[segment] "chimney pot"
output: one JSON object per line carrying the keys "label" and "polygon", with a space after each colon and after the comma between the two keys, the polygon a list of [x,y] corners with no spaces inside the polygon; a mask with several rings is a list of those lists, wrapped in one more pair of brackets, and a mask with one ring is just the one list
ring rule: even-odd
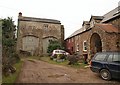
{"label": "chimney pot", "polygon": [[19,16],[22,16],[22,14],[23,13],[19,12]]}

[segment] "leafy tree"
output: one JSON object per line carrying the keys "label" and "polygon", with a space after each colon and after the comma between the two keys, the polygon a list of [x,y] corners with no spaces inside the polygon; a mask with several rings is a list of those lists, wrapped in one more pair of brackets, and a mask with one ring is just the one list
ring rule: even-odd
{"label": "leafy tree", "polygon": [[52,39],[49,43],[47,51],[48,53],[52,53],[53,50],[58,49],[63,49],[64,51],[64,47],[62,47],[61,43],[60,43],[57,41],[52,41]]}
{"label": "leafy tree", "polygon": [[[7,19],[4,19],[2,20],[2,56],[4,57],[2,58],[2,63],[3,63],[3,70],[5,68],[5,71],[8,71],[9,70],[9,68],[12,68],[10,67],[11,65],[14,64],[16,61],[19,60],[19,58],[18,55],[16,54],[15,47],[16,46],[15,31],[17,30],[15,29],[17,27],[15,26],[13,21],[12,18],[9,18],[9,17]],[[7,68],[7,70],[6,70],[6,67],[9,67],[9,68]],[[10,65],[10,66],[7,65]]]}

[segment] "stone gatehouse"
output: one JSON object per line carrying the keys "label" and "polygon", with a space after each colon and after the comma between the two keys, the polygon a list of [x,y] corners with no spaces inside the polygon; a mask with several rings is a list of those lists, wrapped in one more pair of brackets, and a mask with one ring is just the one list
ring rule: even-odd
{"label": "stone gatehouse", "polygon": [[53,40],[57,40],[58,41],[62,43],[60,44],[63,44],[64,38],[64,28],[60,21],[51,19],[46,19],[40,18],[28,17],[22,16],[22,14],[20,11],[18,18],[18,25],[17,40],[17,52],[24,51],[30,52],[33,55],[40,55],[47,54],[47,49],[49,42],[49,41]]}

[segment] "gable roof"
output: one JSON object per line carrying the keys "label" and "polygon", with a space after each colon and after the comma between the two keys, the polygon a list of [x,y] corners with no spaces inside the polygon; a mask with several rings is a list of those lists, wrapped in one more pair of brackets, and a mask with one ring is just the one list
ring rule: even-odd
{"label": "gable roof", "polygon": [[83,21],[82,27],[84,24],[89,25],[90,24],[89,21]]}
{"label": "gable roof", "polygon": [[101,20],[105,17],[101,16],[91,16],[90,20],[89,23],[93,17],[94,20]]}
{"label": "gable roof", "polygon": [[106,31],[104,32],[113,33],[120,33],[118,28],[111,24],[95,24],[97,28],[98,26],[100,29]]}
{"label": "gable roof", "polygon": [[105,22],[114,18],[120,16],[120,11],[119,10],[120,6],[118,7],[117,7],[106,14],[104,16],[103,20],[100,22]]}

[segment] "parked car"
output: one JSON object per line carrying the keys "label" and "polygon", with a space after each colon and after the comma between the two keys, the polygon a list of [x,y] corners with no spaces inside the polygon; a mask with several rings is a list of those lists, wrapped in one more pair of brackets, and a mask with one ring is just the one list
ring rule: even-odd
{"label": "parked car", "polygon": [[90,69],[94,72],[99,73],[102,79],[106,80],[110,80],[112,78],[116,78],[120,79],[120,52],[99,52],[101,53],[96,53],[94,57],[92,59],[90,63],[91,67],[90,65]]}
{"label": "parked car", "polygon": [[52,55],[53,56],[56,54],[60,54],[69,55],[69,53],[63,50],[53,50]]}
{"label": "parked car", "polygon": [[69,53],[63,50],[53,50],[52,54],[51,59],[56,58],[57,58],[57,55],[61,55],[61,58],[63,58],[68,55],[69,55]]}

